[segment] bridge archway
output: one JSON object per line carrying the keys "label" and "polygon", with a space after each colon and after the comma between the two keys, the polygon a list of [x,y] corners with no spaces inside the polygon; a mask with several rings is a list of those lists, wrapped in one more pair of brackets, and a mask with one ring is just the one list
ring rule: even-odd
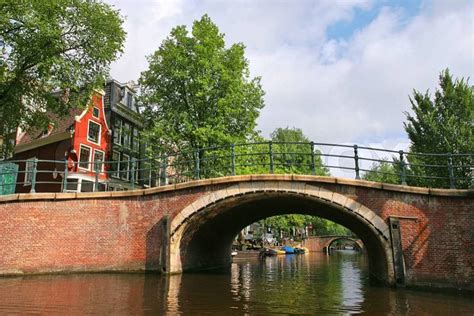
{"label": "bridge archway", "polygon": [[347,227],[360,237],[364,244],[369,258],[369,270],[373,279],[390,284],[394,284],[394,273],[389,230],[385,222],[371,210],[348,197],[326,189],[301,182],[291,181],[260,181],[240,183],[223,189],[210,192],[189,205],[173,218],[170,225],[170,261],[167,273],[175,273],[217,267],[230,263],[230,246],[234,238],[242,228],[254,222],[267,217],[291,213],[296,213],[313,215],[328,219]]}
{"label": "bridge archway", "polygon": [[352,242],[358,249],[358,250],[362,251],[364,248],[363,242],[361,240],[354,238],[341,236],[339,237],[335,237],[329,240],[328,241],[323,248],[324,251],[328,251],[332,245],[333,244],[337,241],[344,240]]}

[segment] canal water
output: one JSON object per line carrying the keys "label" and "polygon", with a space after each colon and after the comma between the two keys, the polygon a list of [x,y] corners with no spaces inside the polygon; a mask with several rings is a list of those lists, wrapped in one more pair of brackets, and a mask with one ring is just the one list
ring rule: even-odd
{"label": "canal water", "polygon": [[93,314],[104,315],[295,315],[355,314],[360,313],[374,315],[474,315],[474,302],[471,296],[407,290],[399,290],[370,286],[368,278],[367,257],[352,251],[338,251],[328,256],[322,253],[314,253],[303,255],[290,255],[267,258],[262,261],[256,257],[236,258],[230,267],[222,270],[165,277],[147,274],[85,274],[53,275],[6,278],[0,278],[0,314],[15,315],[31,314],[52,315],[60,314],[75,315]]}

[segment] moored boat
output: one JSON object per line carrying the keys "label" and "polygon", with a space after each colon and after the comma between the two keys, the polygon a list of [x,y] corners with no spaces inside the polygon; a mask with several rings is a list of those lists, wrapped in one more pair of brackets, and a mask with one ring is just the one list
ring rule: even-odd
{"label": "moored boat", "polygon": [[270,256],[283,255],[286,253],[282,250],[270,248],[263,248],[260,252],[260,256]]}
{"label": "moored boat", "polygon": [[295,247],[294,250],[296,254],[304,254],[309,252],[309,249],[305,247]]}
{"label": "moored boat", "polygon": [[292,247],[287,246],[283,246],[281,249],[286,253],[284,254],[293,254],[295,253],[295,249]]}

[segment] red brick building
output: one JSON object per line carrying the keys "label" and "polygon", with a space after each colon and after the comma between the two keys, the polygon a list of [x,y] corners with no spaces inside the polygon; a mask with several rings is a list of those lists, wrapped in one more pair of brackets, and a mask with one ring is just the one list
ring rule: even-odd
{"label": "red brick building", "polygon": [[[24,132],[18,131],[13,160],[26,160],[19,162],[19,170],[16,193],[31,192],[33,180],[35,183],[35,192],[57,192],[66,191],[89,192],[94,190],[94,186],[97,178],[99,185],[96,190],[106,190],[107,167],[104,163],[108,158],[111,136],[111,131],[107,123],[104,108],[104,93],[96,90],[92,95],[90,104],[84,109],[72,109],[70,115],[63,118],[51,117],[51,123],[43,130],[37,129]],[[36,174],[32,171],[36,163]]]}

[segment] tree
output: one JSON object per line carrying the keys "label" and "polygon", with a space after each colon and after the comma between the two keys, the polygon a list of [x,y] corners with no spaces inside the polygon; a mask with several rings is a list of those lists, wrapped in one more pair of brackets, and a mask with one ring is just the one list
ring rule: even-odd
{"label": "tree", "polygon": [[[320,151],[314,151],[314,160],[312,159],[313,153],[313,147],[310,141],[299,128],[287,128],[276,128],[270,135],[270,139],[272,143],[273,167],[273,173],[289,173],[306,174],[329,175],[329,170],[324,167],[320,156],[317,155]],[[273,230],[282,231],[289,234],[291,229],[302,229],[307,225],[312,224],[316,233],[330,233],[339,234],[346,231],[341,226],[321,218],[313,216],[297,214],[284,215],[274,216],[264,220],[266,225],[272,227]],[[246,153],[238,152],[245,160],[243,164],[251,166],[245,168],[246,173],[269,173],[269,158],[270,154],[268,141],[261,138],[262,144],[257,144],[246,148]]]}
{"label": "tree", "polygon": [[382,162],[373,164],[370,170],[365,173],[362,178],[365,180],[370,181],[395,184],[400,184],[400,175],[399,171],[400,171],[399,165],[394,165],[393,162],[384,161]]}
{"label": "tree", "polygon": [[313,228],[308,233],[311,235],[341,235],[343,236],[350,235],[350,230],[336,223],[326,219],[315,216],[298,214],[289,214],[285,215],[280,215],[267,218],[261,222],[267,227],[270,227],[273,232],[283,232],[288,235],[295,229],[304,230],[306,226],[310,226]]}
{"label": "tree", "polygon": [[[154,53],[148,57],[149,69],[141,74],[140,82],[142,91],[142,101],[146,109],[148,131],[145,136],[160,150],[164,152],[182,151],[191,153],[182,157],[194,164],[197,158],[202,163],[203,171],[213,169],[206,165],[206,153],[200,149],[238,142],[243,142],[253,135],[259,113],[264,105],[263,97],[264,93],[260,84],[260,77],[250,79],[248,61],[244,56],[245,48],[242,43],[234,44],[226,49],[223,35],[208,16],[204,15],[200,20],[194,22],[190,35],[184,26],[177,26]],[[199,154],[190,154],[195,151]]]}
{"label": "tree", "polygon": [[[116,59],[122,48],[125,36],[122,26],[123,21],[118,12],[108,5],[96,0],[57,0],[53,1],[41,0],[0,0],[0,136],[5,137],[19,126],[26,127],[44,127],[48,122],[47,112],[52,112],[59,115],[68,113],[71,108],[85,105],[93,88],[100,87],[108,73],[110,62]],[[58,90],[61,93],[51,93]]]}
{"label": "tree", "polygon": [[[453,156],[454,175],[457,180],[457,188],[466,188],[473,184],[470,167],[473,165],[472,156],[474,152],[474,98],[473,87],[469,86],[468,80],[460,79],[454,80],[447,69],[439,75],[440,90],[436,90],[433,101],[428,91],[424,94],[415,90],[410,98],[413,114],[406,113],[407,121],[403,124],[411,142],[409,160],[412,172],[418,177],[414,179],[418,185],[438,187],[449,187],[448,157],[414,155],[420,153],[432,153],[472,154],[465,156]],[[433,176],[438,178],[427,178]]]}
{"label": "tree", "polygon": [[329,170],[324,167],[320,156],[318,156],[319,151],[314,149],[309,139],[306,137],[301,129],[293,127],[293,128],[285,127],[287,128],[278,128],[273,131],[270,136],[271,138],[274,155],[275,172],[306,174],[329,175]]}

